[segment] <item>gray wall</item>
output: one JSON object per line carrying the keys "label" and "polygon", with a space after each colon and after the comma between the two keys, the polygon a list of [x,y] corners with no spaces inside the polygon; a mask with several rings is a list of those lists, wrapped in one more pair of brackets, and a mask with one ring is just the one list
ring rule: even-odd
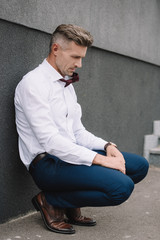
{"label": "gray wall", "polygon": [[41,32],[29,29],[1,20],[0,23],[0,30],[1,34],[0,43],[1,48],[0,51],[0,61],[1,65],[0,72],[0,124],[1,128],[0,133],[0,154],[1,152],[0,162],[0,223],[12,217],[28,211],[31,207],[30,200],[33,193],[36,189],[33,182],[25,168],[20,161],[18,153],[17,135],[15,126],[14,115],[14,91],[17,84],[21,79],[23,75],[36,66],[46,55],[48,48],[49,34],[41,33]]}
{"label": "gray wall", "polygon": [[48,33],[52,33],[53,29],[58,25],[62,23],[74,23],[82,26],[91,31],[95,38],[94,46],[107,50],[150,62],[156,64],[160,65],[160,46],[159,42],[160,36],[160,0],[44,0],[34,0],[30,1],[24,0],[1,0],[0,16],[4,19],[33,28],[44,31]]}
{"label": "gray wall", "polygon": [[[1,65],[0,72],[0,124],[1,128],[0,147],[1,156],[0,161],[0,213],[0,223],[18,215],[23,214],[33,209],[30,200],[38,191],[33,182],[29,174],[19,159],[17,143],[17,135],[14,120],[14,109],[13,100],[15,87],[24,74],[35,67],[47,56],[49,43],[51,26],[55,27],[60,23],[65,22],[69,22],[87,26],[95,37],[95,45],[87,51],[87,55],[83,62],[83,68],[79,70],[80,78],[80,82],[74,85],[76,89],[79,101],[82,106],[83,112],[83,122],[87,129],[99,136],[116,142],[122,151],[128,151],[142,154],[143,148],[143,136],[152,132],[152,121],[160,118],[160,78],[160,70],[158,60],[158,37],[160,33],[156,24],[159,20],[157,13],[159,12],[158,1],[136,1],[131,15],[129,15],[128,8],[132,1],[99,1],[100,6],[96,1],[87,1],[93,7],[90,10],[87,6],[82,13],[81,6],[76,15],[76,9],[72,10],[72,18],[69,9],[70,5],[72,1],[46,1],[44,6],[42,1],[2,1],[1,14],[2,18],[10,21],[0,20],[0,61]],[[149,32],[152,25],[152,34],[146,34],[144,40],[141,36],[141,45],[132,42],[133,34],[128,35],[128,18],[130,18],[130,26],[145,32],[147,20]],[[115,20],[119,16],[118,5],[122,12],[123,18],[119,18],[119,31],[117,25],[114,26]],[[59,15],[63,5],[62,2],[66,3],[65,14]],[[140,7],[142,12],[139,16],[139,21],[134,11]],[[110,39],[113,38],[112,32],[114,29],[114,41],[107,41],[105,46],[106,36]],[[105,11],[99,11],[101,6],[107,10],[107,15],[104,17]],[[79,6],[79,2],[83,5],[86,1],[73,1]],[[144,54],[140,51],[140,45],[145,49]],[[126,45],[121,42],[120,36],[126,41]],[[134,40],[138,41],[138,35],[136,31]],[[133,20],[142,24],[136,26]],[[147,17],[146,11],[153,13]],[[110,31],[107,25],[110,18]],[[107,31],[107,36],[103,29],[103,25]],[[152,60],[157,50],[156,59]],[[97,22],[95,23],[95,10]],[[84,21],[83,14],[87,17]],[[46,32],[38,30],[45,30],[47,25]],[[150,18],[153,21],[151,25]],[[131,44],[135,46],[130,48]],[[129,38],[127,42],[127,34]],[[136,59],[134,53],[136,53]]]}

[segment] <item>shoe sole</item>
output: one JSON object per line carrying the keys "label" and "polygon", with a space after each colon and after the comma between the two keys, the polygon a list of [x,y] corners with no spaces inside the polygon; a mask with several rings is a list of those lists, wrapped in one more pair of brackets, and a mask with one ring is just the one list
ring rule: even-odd
{"label": "shoe sole", "polygon": [[88,223],[79,223],[75,221],[69,220],[69,218],[66,222],[70,224],[81,226],[91,227],[96,225],[97,223],[96,222]]}
{"label": "shoe sole", "polygon": [[43,212],[41,209],[41,208],[37,200],[36,195],[33,199],[32,197],[32,203],[35,208],[37,211],[37,212],[40,211],[41,215],[46,227],[51,231],[53,232],[65,234],[74,234],[75,232],[75,230],[74,229],[69,231],[55,229],[51,228],[47,223]]}

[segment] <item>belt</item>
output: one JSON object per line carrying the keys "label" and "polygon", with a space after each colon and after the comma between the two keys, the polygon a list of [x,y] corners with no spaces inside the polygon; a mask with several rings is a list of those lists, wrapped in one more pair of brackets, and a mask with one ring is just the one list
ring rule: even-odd
{"label": "belt", "polygon": [[34,165],[47,155],[47,153],[45,152],[40,154],[39,154],[32,160],[31,164],[33,164]]}

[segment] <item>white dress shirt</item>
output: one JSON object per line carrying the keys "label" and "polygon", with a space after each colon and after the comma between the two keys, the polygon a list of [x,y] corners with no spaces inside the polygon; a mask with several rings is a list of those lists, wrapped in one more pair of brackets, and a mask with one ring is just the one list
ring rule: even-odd
{"label": "white dress shirt", "polygon": [[107,141],[97,137],[85,129],[81,122],[81,107],[77,102],[77,98],[72,84],[65,88],[65,83],[60,81],[62,77],[45,59],[38,67],[24,76],[17,86],[15,93],[15,101],[16,121],[17,129],[19,136],[19,149],[20,157],[22,161],[28,169],[31,162],[38,154],[45,152],[56,156],[62,160],[69,163],[90,166],[96,154],[97,153],[91,150],[103,150]]}

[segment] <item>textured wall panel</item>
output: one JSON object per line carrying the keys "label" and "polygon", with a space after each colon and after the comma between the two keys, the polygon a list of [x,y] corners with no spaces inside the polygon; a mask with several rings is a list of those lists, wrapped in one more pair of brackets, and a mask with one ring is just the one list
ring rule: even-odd
{"label": "textured wall panel", "polygon": [[17,149],[18,145],[17,140],[17,135],[15,126],[14,105],[14,91],[17,84],[25,73],[26,73],[37,65],[41,61],[48,51],[48,46],[46,43],[49,39],[49,34],[45,34],[37,31],[33,31],[23,27],[3,21],[0,21],[0,30],[1,34],[0,43],[1,48],[0,51],[0,60],[1,64],[0,73],[0,127],[1,125],[0,134],[0,151],[1,155],[0,160],[0,204],[1,208],[0,213],[0,222],[6,220],[11,217],[24,213],[30,209],[31,209],[30,199],[36,189],[32,180],[29,174],[21,163]]}

